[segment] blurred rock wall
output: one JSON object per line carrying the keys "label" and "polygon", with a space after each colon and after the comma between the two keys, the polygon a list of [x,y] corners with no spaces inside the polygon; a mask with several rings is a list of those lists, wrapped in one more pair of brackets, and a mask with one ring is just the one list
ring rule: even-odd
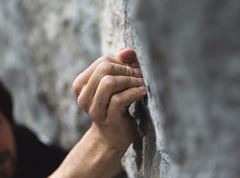
{"label": "blurred rock wall", "polygon": [[153,178],[157,177],[166,178],[170,177],[175,178],[235,178],[239,177],[240,157],[239,151],[240,145],[239,133],[240,129],[240,42],[240,25],[239,21],[240,13],[240,2],[224,0],[220,1],[214,0],[193,1],[189,0],[180,1],[170,0],[129,1],[125,0],[120,1],[106,0],[104,20],[103,48],[105,53],[114,52],[120,47],[131,47],[136,49],[141,65],[146,83],[148,87],[148,98],[136,106],[137,117],[140,121],[140,129],[143,135],[143,146],[135,146],[135,151],[131,148],[123,161],[130,178],[138,177]]}
{"label": "blurred rock wall", "polygon": [[160,0],[137,1],[121,0],[90,1],[84,0],[54,1],[40,0],[0,0],[0,76],[11,89],[14,95],[16,106],[15,112],[17,120],[30,126],[46,141],[54,141],[65,146],[70,146],[76,141],[89,124],[86,115],[77,109],[75,98],[71,91],[71,84],[75,76],[101,54],[114,55],[117,50],[124,47],[131,47],[136,50],[148,89],[148,97],[141,102],[134,105],[136,118],[143,138],[141,143],[137,143],[129,149],[124,158],[123,162],[130,178],[239,178],[240,156],[239,152],[240,148],[240,80],[240,2],[235,0],[210,0],[194,1]]}
{"label": "blurred rock wall", "polygon": [[62,0],[51,1],[45,0],[36,1],[34,0],[0,0],[0,7],[0,76],[11,90],[14,96],[15,104],[15,115],[17,121],[28,126],[38,133],[41,139],[46,142],[55,142],[67,147],[72,146],[84,132],[89,125],[89,121],[86,115],[78,109],[75,97],[71,88],[74,79],[84,68],[101,55],[100,31],[99,26],[99,16],[95,14],[100,11],[100,6],[97,1],[77,0],[68,1]]}

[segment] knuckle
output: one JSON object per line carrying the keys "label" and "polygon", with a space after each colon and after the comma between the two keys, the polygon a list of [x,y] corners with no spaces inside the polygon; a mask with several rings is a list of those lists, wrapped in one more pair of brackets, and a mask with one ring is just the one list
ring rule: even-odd
{"label": "knuckle", "polygon": [[145,83],[143,79],[144,78],[137,78],[138,82],[142,85],[145,85]]}
{"label": "knuckle", "polygon": [[120,96],[114,95],[111,97],[111,102],[109,103],[115,107],[118,107],[122,105],[123,101],[122,98],[118,97]]}
{"label": "knuckle", "polygon": [[103,89],[107,89],[106,90],[115,88],[116,84],[114,77],[109,75],[104,76],[101,80],[100,83],[100,84]]}
{"label": "knuckle", "polygon": [[138,79],[134,77],[130,76],[128,76],[128,80],[130,83],[130,84],[134,85],[140,83]]}
{"label": "knuckle", "polygon": [[132,88],[134,89],[130,90],[130,94],[133,96],[136,96],[141,95],[141,91],[137,88]]}
{"label": "knuckle", "polygon": [[142,81],[137,78],[136,78],[132,76],[128,76],[124,77],[125,82],[127,87],[127,89],[129,89],[133,87],[137,87],[142,85],[143,84]]}
{"label": "knuckle", "polygon": [[133,74],[133,73],[132,69],[128,66],[124,66],[125,71],[128,76],[132,76]]}
{"label": "knuckle", "polygon": [[107,74],[112,70],[112,65],[108,62],[103,62],[99,64],[97,68],[97,70],[101,71],[100,72],[100,73]]}
{"label": "knuckle", "polygon": [[111,62],[112,60],[112,58],[108,56],[103,56],[98,59],[104,62]]}

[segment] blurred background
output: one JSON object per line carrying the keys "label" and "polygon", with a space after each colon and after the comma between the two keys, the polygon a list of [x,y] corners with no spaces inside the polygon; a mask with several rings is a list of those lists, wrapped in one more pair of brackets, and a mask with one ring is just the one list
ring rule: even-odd
{"label": "blurred background", "polygon": [[99,29],[99,21],[100,15],[95,12],[100,12],[98,3],[94,0],[70,0],[56,0],[52,1],[46,0],[0,0],[0,77],[11,91],[14,98],[15,108],[14,112],[17,122],[26,125],[36,132],[42,141],[47,143],[51,142],[58,143],[67,148],[71,147],[79,138],[89,126],[89,121],[86,115],[80,111],[77,106],[76,99],[72,91],[72,82],[76,76],[101,54],[101,49]]}

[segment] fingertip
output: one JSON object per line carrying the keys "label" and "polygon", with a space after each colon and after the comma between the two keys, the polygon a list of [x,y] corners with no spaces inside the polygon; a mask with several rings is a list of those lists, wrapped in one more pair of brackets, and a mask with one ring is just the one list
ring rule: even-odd
{"label": "fingertip", "polygon": [[136,65],[139,66],[137,59],[137,57],[136,53],[133,49],[129,48],[125,48],[123,49],[122,49],[118,52],[117,57],[117,59],[124,63],[131,64],[135,64],[135,67]]}

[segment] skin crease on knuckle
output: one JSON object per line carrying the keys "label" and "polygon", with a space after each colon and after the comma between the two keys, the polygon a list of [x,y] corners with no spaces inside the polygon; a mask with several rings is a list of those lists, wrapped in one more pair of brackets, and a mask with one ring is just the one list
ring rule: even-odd
{"label": "skin crease on knuckle", "polygon": [[110,98],[111,98],[111,96],[115,94],[123,91],[132,87],[139,87],[143,85],[143,79],[138,78],[129,76],[106,76],[102,78],[100,82],[97,90],[93,99],[91,107],[93,109],[94,107],[94,112],[90,112],[91,108],[89,111],[91,117],[96,118],[98,115],[103,118],[106,114],[106,112]]}
{"label": "skin crease on knuckle", "polygon": [[119,70],[123,72],[121,73],[123,73],[127,76],[133,76],[134,74],[134,72],[132,68],[128,66],[124,65],[122,65],[120,66],[119,64]]}
{"label": "skin crease on knuckle", "polygon": [[[113,71],[119,70],[123,72],[121,72],[119,73],[125,73],[125,75],[130,76],[132,76],[139,77],[140,69],[138,68],[133,69],[130,67],[129,66],[125,66],[116,64],[120,66],[117,66],[112,63],[106,62],[106,61],[101,63],[96,66],[97,73],[99,73],[99,75],[107,75]],[[74,94],[79,95],[80,92],[84,85],[84,81],[86,81],[90,78],[87,79],[84,75],[86,72],[86,71],[82,73],[74,80],[72,87],[73,87]],[[104,57],[106,58],[102,58],[102,60],[113,60],[109,58]],[[90,74],[89,78],[91,76]],[[122,71],[124,70],[124,72]]]}
{"label": "skin crease on knuckle", "polygon": [[96,70],[97,70],[99,74],[107,75],[107,74],[111,73],[111,71],[113,68],[112,64],[108,62],[103,62],[98,65]]}
{"label": "skin crease on knuckle", "polygon": [[111,110],[113,110],[117,109],[122,111],[126,110],[127,107],[133,102],[138,100],[143,97],[146,93],[143,86],[139,87],[136,87],[128,89],[118,94],[112,96],[110,104],[111,108]]}
{"label": "skin crease on knuckle", "polygon": [[117,108],[122,107],[123,102],[122,98],[115,94],[115,96],[114,94],[111,98],[110,104],[112,107],[113,108]]}
{"label": "skin crease on knuckle", "polygon": [[133,76],[139,77],[140,69],[135,68],[135,69],[128,66],[119,64],[114,62],[115,63],[103,62],[98,65],[96,71],[97,69],[97,73],[104,75],[102,76],[107,75],[111,75],[109,74],[116,75]]}
{"label": "skin crease on knuckle", "polygon": [[106,118],[106,114],[107,107],[103,107],[103,105],[107,105],[109,98],[113,93],[116,89],[117,85],[116,77],[110,75],[106,75],[101,79],[99,84],[98,87],[98,93],[101,93],[101,97],[97,96],[96,97],[97,93],[95,93],[95,97],[94,97],[91,105],[88,112],[91,118],[95,120],[97,119],[99,121],[104,121],[104,115]]}
{"label": "skin crease on knuckle", "polygon": [[107,75],[105,76],[101,79],[98,87],[102,90],[108,92],[109,90],[109,92],[115,89],[116,87],[116,81],[114,77],[110,75]]}
{"label": "skin crease on knuckle", "polygon": [[103,56],[97,59],[98,61],[107,62],[114,62],[114,59],[110,58],[112,57],[107,56]]}
{"label": "skin crease on knuckle", "polygon": [[129,76],[133,76],[134,73],[132,68],[128,66],[123,66],[127,75]]}
{"label": "skin crease on knuckle", "polygon": [[[86,81],[89,79],[84,76],[84,75],[87,71],[89,74],[90,70],[89,72],[90,69],[86,69],[85,71],[78,75],[74,81],[73,82],[72,87],[75,94],[77,95],[81,92],[80,91],[84,84],[84,81]],[[91,70],[95,70],[93,69],[97,67],[97,66],[95,67],[91,66],[95,64],[96,65],[95,63],[99,63],[97,62],[102,61],[101,63],[108,63],[113,62],[115,61],[111,58],[106,56],[104,56],[99,58],[88,68],[94,68]]]}
{"label": "skin crease on knuckle", "polygon": [[[104,117],[102,113],[106,113],[107,108],[103,107],[103,105],[106,106],[108,102],[103,100],[111,100],[111,105],[116,106],[116,108],[119,108],[122,104],[124,108],[124,102],[125,104],[124,98],[119,97],[118,98],[116,94],[132,87],[138,87],[143,85],[143,79],[129,76],[115,76],[105,75],[101,80],[98,86],[97,93],[95,93],[95,96],[91,105],[89,112],[90,115],[93,119],[99,117],[97,116],[101,116]],[[137,93],[132,93],[133,95]],[[102,96],[100,98],[99,94],[100,95]],[[138,92],[138,91],[139,90],[135,91]],[[115,111],[118,112],[120,111]]]}

